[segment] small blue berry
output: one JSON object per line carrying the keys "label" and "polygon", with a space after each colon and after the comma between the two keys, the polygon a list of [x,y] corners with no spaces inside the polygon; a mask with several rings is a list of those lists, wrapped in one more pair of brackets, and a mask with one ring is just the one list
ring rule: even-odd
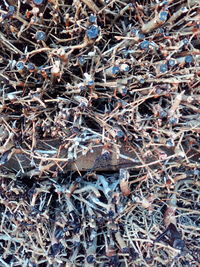
{"label": "small blue berry", "polygon": [[87,85],[90,86],[94,86],[94,81],[92,80],[90,81],[88,81]]}
{"label": "small blue berry", "polygon": [[82,56],[81,55],[78,59],[80,65],[84,65],[86,61],[84,57]]}
{"label": "small blue berry", "polygon": [[145,40],[141,43],[140,44],[140,48],[145,50],[148,49],[149,49],[149,45],[150,45],[149,41]]}
{"label": "small blue berry", "polygon": [[39,5],[43,4],[45,0],[33,0],[34,4]]}
{"label": "small blue berry", "polygon": [[35,35],[36,40],[39,41],[44,41],[46,39],[46,35],[45,32],[41,31],[37,31]]}
{"label": "small blue berry", "polygon": [[15,7],[11,5],[10,4],[8,11],[11,15],[12,14],[15,12]]}
{"label": "small blue berry", "polygon": [[122,51],[123,55],[126,59],[129,55],[129,50],[125,49],[123,50]]}
{"label": "small blue berry", "polygon": [[116,134],[116,137],[119,138],[123,138],[124,136],[124,132],[122,130],[118,130]]}
{"label": "small blue berry", "polygon": [[130,68],[129,68],[128,64],[124,69],[125,72],[128,72]]}
{"label": "small blue berry", "polygon": [[25,66],[24,63],[25,62],[20,61],[16,63],[16,66],[17,70],[23,70]]}
{"label": "small blue berry", "polygon": [[165,36],[170,36],[169,30],[168,32],[166,29],[165,34]]}
{"label": "small blue berry", "polygon": [[185,57],[185,62],[188,63],[192,63],[193,61],[193,57],[190,55],[189,55]]}
{"label": "small blue berry", "polygon": [[123,72],[127,72],[131,69],[130,68],[128,64],[123,64],[120,66],[120,70]]}
{"label": "small blue berry", "polygon": [[167,116],[167,112],[163,110],[161,110],[159,115],[161,119],[162,118],[166,118]]}
{"label": "small blue berry", "polygon": [[78,88],[82,91],[86,91],[87,90],[86,86],[82,85]]}
{"label": "small blue berry", "polygon": [[161,11],[159,15],[159,19],[164,22],[166,21],[168,16],[168,12],[166,11]]}
{"label": "small blue berry", "polygon": [[32,63],[28,63],[27,68],[29,71],[33,71],[35,69],[35,65]]}
{"label": "small blue berry", "polygon": [[88,255],[86,259],[88,264],[96,263],[94,262],[96,261],[94,256],[93,255],[89,255],[89,257]]}
{"label": "small blue berry", "polygon": [[146,83],[145,82],[145,79],[143,78],[142,78],[138,81],[142,84]]}
{"label": "small blue berry", "polygon": [[86,33],[89,39],[96,39],[97,38],[99,34],[99,30],[98,26],[94,25],[92,25],[87,29]]}
{"label": "small blue berry", "polygon": [[174,59],[171,59],[168,61],[168,65],[172,67],[176,65],[176,61]]}
{"label": "small blue berry", "polygon": [[174,143],[172,139],[168,139],[166,142],[166,145],[169,147],[173,147],[174,145]]}
{"label": "small blue berry", "polygon": [[138,29],[137,31],[134,27],[132,30],[131,28],[131,35],[133,36],[138,34]]}
{"label": "small blue berry", "polygon": [[162,72],[163,73],[168,71],[168,69],[167,64],[161,64],[160,67],[160,72]]}
{"label": "small blue berry", "polygon": [[190,41],[186,38],[185,37],[182,41],[183,46],[184,45],[187,45],[189,42]]}
{"label": "small blue berry", "polygon": [[158,33],[163,34],[165,33],[165,30],[163,28],[159,28],[158,31]]}
{"label": "small blue berry", "polygon": [[140,40],[143,40],[145,37],[146,36],[142,33],[138,33],[138,36]]}
{"label": "small blue berry", "polygon": [[97,21],[97,17],[94,15],[90,15],[89,18],[89,22],[92,23],[96,23]]}
{"label": "small blue berry", "polygon": [[163,0],[162,5],[168,5],[168,1],[164,1]]}
{"label": "small blue berry", "polygon": [[128,91],[127,87],[123,87],[122,89],[121,87],[121,92],[122,96],[125,96],[126,95]]}
{"label": "small blue berry", "polygon": [[112,69],[112,74],[115,75],[119,73],[120,72],[120,68],[118,66],[114,66]]}
{"label": "small blue berry", "polygon": [[118,103],[122,105],[122,108],[126,107],[128,104],[127,102],[121,99],[120,100],[119,98]]}
{"label": "small blue berry", "polygon": [[178,122],[177,118],[173,117],[172,117],[169,119],[169,123],[172,124],[176,124]]}

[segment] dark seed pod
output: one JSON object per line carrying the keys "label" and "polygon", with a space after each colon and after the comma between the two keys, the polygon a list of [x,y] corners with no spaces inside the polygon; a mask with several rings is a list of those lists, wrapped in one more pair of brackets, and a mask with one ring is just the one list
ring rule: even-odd
{"label": "dark seed pod", "polygon": [[108,257],[110,258],[110,262],[111,266],[119,266],[120,265],[119,262],[119,256],[117,255],[113,255],[115,256]]}
{"label": "dark seed pod", "polygon": [[137,254],[132,246],[130,249],[129,247],[130,258],[131,256],[132,260],[136,260],[138,257],[138,252]]}
{"label": "dark seed pod", "polygon": [[111,209],[108,213],[108,217],[111,218],[113,218],[115,214],[114,213]]}
{"label": "dark seed pod", "polygon": [[50,252],[49,255],[54,257],[55,256],[63,249],[63,247],[61,243],[57,243],[53,244],[50,248]]}
{"label": "dark seed pod", "polygon": [[89,255],[89,257],[88,255],[86,259],[87,263],[91,264],[94,263],[95,263],[96,260],[94,256],[93,255]]}
{"label": "dark seed pod", "polygon": [[125,254],[129,253],[129,248],[128,247],[124,247],[122,250],[122,253]]}
{"label": "dark seed pod", "polygon": [[180,239],[175,239],[173,242],[172,247],[173,245],[173,248],[181,250],[183,250],[184,246],[185,248],[185,244],[184,240]]}
{"label": "dark seed pod", "polygon": [[57,225],[55,232],[55,238],[58,240],[62,239],[64,236],[64,232],[62,227],[58,226]]}

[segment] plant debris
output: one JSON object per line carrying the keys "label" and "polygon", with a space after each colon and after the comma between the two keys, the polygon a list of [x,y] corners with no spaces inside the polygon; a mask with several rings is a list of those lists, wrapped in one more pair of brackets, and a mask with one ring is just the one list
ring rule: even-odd
{"label": "plant debris", "polygon": [[77,0],[2,0],[0,4],[0,203],[0,266],[172,266],[199,266],[200,222],[199,216],[200,204],[200,78],[200,22],[200,0],[161,1]]}

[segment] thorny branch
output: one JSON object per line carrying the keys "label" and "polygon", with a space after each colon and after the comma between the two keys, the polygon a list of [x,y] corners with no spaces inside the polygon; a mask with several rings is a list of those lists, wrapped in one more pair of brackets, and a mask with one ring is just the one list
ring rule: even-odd
{"label": "thorny branch", "polygon": [[[200,4],[198,0],[164,1],[77,0],[73,1],[43,0],[20,1],[4,0],[0,3],[0,205],[0,263],[6,266],[36,266],[42,264],[59,266],[72,264],[76,266],[128,266],[132,264],[140,266],[185,266],[189,263],[196,266],[199,261],[199,200],[200,144],[199,128],[200,85],[199,16]],[[105,173],[112,169],[112,173]]]}

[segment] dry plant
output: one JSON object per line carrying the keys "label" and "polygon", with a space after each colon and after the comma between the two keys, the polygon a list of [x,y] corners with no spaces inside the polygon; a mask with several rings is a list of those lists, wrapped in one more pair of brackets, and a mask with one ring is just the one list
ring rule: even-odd
{"label": "dry plant", "polygon": [[200,23],[200,4],[198,0],[161,1],[153,0],[134,1],[106,0],[2,0],[0,4],[0,188],[0,266],[137,266],[198,266],[199,262],[200,223],[199,219],[200,129]]}

